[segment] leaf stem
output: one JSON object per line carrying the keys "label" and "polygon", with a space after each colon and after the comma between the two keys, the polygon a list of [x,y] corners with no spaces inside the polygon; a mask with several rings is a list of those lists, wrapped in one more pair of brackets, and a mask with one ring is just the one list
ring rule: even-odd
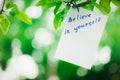
{"label": "leaf stem", "polygon": [[1,15],[4,10],[5,2],[7,0],[3,0],[3,3],[0,13]]}

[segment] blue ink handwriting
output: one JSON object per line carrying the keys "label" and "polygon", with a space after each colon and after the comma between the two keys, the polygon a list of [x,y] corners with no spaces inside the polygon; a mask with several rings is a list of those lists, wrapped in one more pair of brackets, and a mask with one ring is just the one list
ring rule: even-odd
{"label": "blue ink handwriting", "polygon": [[83,24],[77,25],[79,26],[74,27],[74,31],[77,32],[78,32],[79,29],[86,27],[88,27],[100,22],[101,21],[101,17],[96,18],[95,20],[87,22]]}
{"label": "blue ink handwriting", "polygon": [[70,23],[74,21],[84,19],[92,17],[91,16],[91,14],[80,15],[78,14],[74,17],[69,17],[68,20],[69,24]]}
{"label": "blue ink handwriting", "polygon": [[[84,23],[77,26],[73,27],[73,31],[76,33],[81,29],[87,27],[93,26],[93,25],[101,22],[101,17],[98,17],[90,21]],[[70,34],[72,32],[68,29],[65,29],[64,31],[64,35]]]}
{"label": "blue ink handwriting", "polygon": [[70,34],[70,30],[66,29],[65,28],[64,34],[67,35],[65,34]]}

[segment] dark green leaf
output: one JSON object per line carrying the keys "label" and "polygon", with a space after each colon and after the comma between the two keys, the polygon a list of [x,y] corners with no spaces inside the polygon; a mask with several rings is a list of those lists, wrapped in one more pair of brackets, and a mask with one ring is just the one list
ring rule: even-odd
{"label": "dark green leaf", "polygon": [[6,5],[7,10],[8,9],[13,8],[17,8],[17,5],[12,2],[8,2]]}
{"label": "dark green leaf", "polygon": [[62,22],[66,16],[68,11],[69,11],[70,7],[68,6],[66,6],[62,11],[55,15],[54,22],[54,27],[56,30],[59,26],[60,28],[60,26]]}
{"label": "dark green leaf", "polygon": [[14,16],[19,13],[18,9],[14,8],[13,7],[9,14],[12,16]]}
{"label": "dark green leaf", "polygon": [[103,7],[104,10],[108,13],[109,13],[111,9],[110,5],[110,1],[112,0],[100,0],[100,3],[99,3],[101,7]]}
{"label": "dark green leaf", "polygon": [[100,0],[99,4],[105,8],[109,7],[110,5],[110,0]]}
{"label": "dark green leaf", "polygon": [[57,12],[62,4],[62,2],[58,2],[56,5],[55,9],[54,10],[54,15],[58,13]]}
{"label": "dark green leaf", "polygon": [[114,4],[119,7],[120,7],[120,0],[111,0],[113,4]]}
{"label": "dark green leaf", "polygon": [[[109,13],[111,9],[110,4],[108,7],[104,6],[101,6],[105,4],[101,4],[103,2],[100,2],[100,4],[95,3],[96,2],[92,2],[94,5],[95,6],[104,14],[108,14]],[[107,4],[107,3],[106,2],[106,4]]]}
{"label": "dark green leaf", "polygon": [[15,16],[17,13],[18,15],[19,10],[17,6],[17,5],[12,2],[8,2],[6,5],[7,10],[8,9],[12,8],[10,12],[9,13],[10,15]]}

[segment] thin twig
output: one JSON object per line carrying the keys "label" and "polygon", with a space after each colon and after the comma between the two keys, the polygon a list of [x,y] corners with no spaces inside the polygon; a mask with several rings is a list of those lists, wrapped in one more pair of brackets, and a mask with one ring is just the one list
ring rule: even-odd
{"label": "thin twig", "polygon": [[74,0],[70,0],[72,1],[64,1],[64,3],[67,3],[67,6],[71,6],[72,3],[73,5]]}
{"label": "thin twig", "polygon": [[79,13],[79,7],[81,7],[92,3],[90,0],[79,4],[75,4],[77,3],[73,0],[69,1],[71,2],[65,1],[63,2],[67,3],[68,6],[71,6],[72,4],[72,8],[77,8],[77,9]]}
{"label": "thin twig", "polygon": [[84,6],[89,4],[93,2],[90,1],[86,1],[88,2],[85,2],[78,4],[71,6],[74,8],[76,8]]}
{"label": "thin twig", "polygon": [[[73,6],[76,6],[77,5],[75,1],[73,1]],[[78,12],[79,12],[79,7],[76,7]]]}
{"label": "thin twig", "polygon": [[3,0],[3,4],[1,9],[0,14],[2,14],[3,10],[4,12],[5,0]]}

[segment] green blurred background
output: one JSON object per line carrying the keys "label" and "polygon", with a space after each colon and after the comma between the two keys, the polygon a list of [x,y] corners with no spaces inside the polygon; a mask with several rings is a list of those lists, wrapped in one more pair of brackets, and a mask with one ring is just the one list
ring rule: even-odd
{"label": "green blurred background", "polygon": [[28,25],[10,16],[9,17],[11,24],[8,34],[4,36],[0,29],[0,80],[120,80],[120,8],[114,8],[110,14],[109,15],[108,21],[105,27],[105,28],[99,47],[100,45],[100,51],[99,51],[96,59],[96,63],[94,65],[91,70],[86,69],[81,67],[70,64],[66,62],[60,61],[54,58],[54,56],[60,36],[61,32],[61,29],[55,30],[54,31],[53,22],[54,15],[53,12],[53,8],[49,9],[43,9],[39,7],[34,6],[36,2],[37,1],[31,0],[15,0],[15,3],[19,5],[18,6],[19,8],[24,10],[30,17],[32,17],[33,24],[32,25]]}

